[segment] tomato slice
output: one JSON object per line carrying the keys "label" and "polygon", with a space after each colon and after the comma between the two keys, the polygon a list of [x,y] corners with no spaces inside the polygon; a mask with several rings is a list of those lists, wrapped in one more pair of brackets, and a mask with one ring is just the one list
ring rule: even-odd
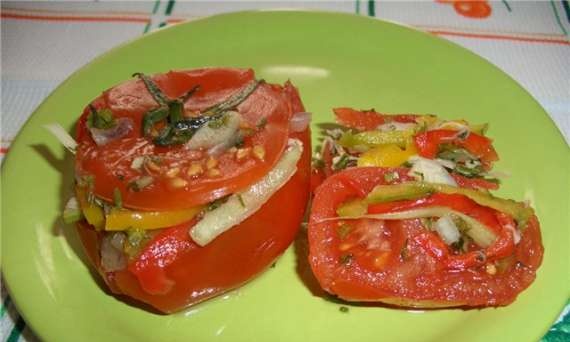
{"label": "tomato slice", "polygon": [[[440,240],[436,234],[426,229],[419,219],[395,220],[323,220],[336,216],[336,208],[348,200],[362,197],[377,185],[386,183],[385,174],[395,169],[363,167],[348,169],[327,178],[317,190],[313,201],[308,233],[310,249],[309,261],[313,271],[320,284],[325,290],[346,300],[365,301],[380,301],[405,306],[425,307],[506,305],[514,301],[518,294],[530,285],[542,260],[543,251],[538,222],[534,215],[521,235],[521,241],[510,250],[504,246],[510,242],[512,247],[512,234],[505,229],[501,229],[501,243],[491,248],[497,259],[488,265],[479,263],[472,267],[475,253],[457,254]],[[498,228],[513,221],[506,215],[499,214],[490,216],[484,207],[472,212],[474,204],[463,199],[438,194],[431,202],[444,203],[461,211],[466,211],[482,220],[492,220],[491,224]],[[376,210],[397,210],[396,206],[407,207],[427,204],[417,200],[376,206]],[[444,260],[452,260],[457,264],[450,268]],[[461,262],[466,268],[457,267]]]}
{"label": "tomato slice", "polygon": [[363,110],[361,111],[343,107],[344,108],[337,108],[333,109],[337,121],[342,125],[360,130],[372,130],[384,123],[393,121],[403,123],[415,123],[419,115],[409,114],[399,114],[393,115],[377,113],[375,110]]}
{"label": "tomato slice", "polygon": [[[162,312],[171,313],[218,295],[240,286],[268,267],[290,245],[297,233],[304,215],[309,194],[311,153],[310,129],[300,132],[289,132],[288,137],[301,140],[303,144],[303,153],[297,165],[297,171],[289,181],[280,189],[254,214],[238,225],[231,228],[204,247],[200,247],[191,240],[188,233],[192,222],[171,227],[160,230],[135,258],[129,261],[127,268],[113,272],[104,272],[101,267],[99,250],[104,233],[95,231],[84,221],[77,226],[80,237],[90,259],[112,291],[117,294],[123,294],[149,305]],[[284,95],[292,111],[304,111],[296,90],[292,85],[286,83]]]}
{"label": "tomato slice", "polygon": [[486,180],[482,178],[469,178],[453,173],[451,175],[458,185],[460,187],[465,188],[469,188],[479,190],[497,190],[499,187],[499,183]]}
{"label": "tomato slice", "polygon": [[[125,136],[100,146],[93,141],[86,123],[91,108],[86,108],[78,123],[77,132],[78,147],[76,157],[76,176],[94,176],[94,195],[108,201],[112,201],[115,189],[121,192],[123,205],[128,208],[142,210],[168,210],[183,209],[206,203],[244,188],[260,179],[274,166],[285,148],[289,132],[289,121],[294,109],[288,97],[292,87],[289,83],[283,87],[275,85],[262,84],[236,108],[242,119],[242,125],[247,127],[251,135],[245,138],[242,148],[247,149],[257,148],[263,151],[262,157],[237,158],[235,150],[228,150],[212,159],[204,150],[190,150],[181,145],[165,147],[157,146],[148,138],[142,135],[142,119],[144,114],[158,105],[141,80],[136,78],[108,90],[91,103],[98,110],[106,108],[111,110],[115,118],[131,118],[134,128]],[[184,103],[185,115],[192,116],[242,90],[254,79],[253,71],[248,69],[221,69],[213,68],[154,75],[153,80],[166,96],[173,100],[196,86],[200,88]],[[161,163],[152,163],[144,171],[133,169],[132,164],[137,157],[158,159]],[[139,191],[133,191],[132,186],[134,181],[150,174],[152,182]],[[192,173],[194,165],[199,165],[200,174]],[[209,172],[210,166],[216,170]],[[177,180],[173,182],[173,173]]]}
{"label": "tomato slice", "polygon": [[423,157],[432,159],[436,157],[439,146],[444,143],[452,143],[462,147],[476,156],[480,158],[484,165],[489,169],[492,162],[496,161],[499,159],[497,154],[492,145],[492,140],[481,135],[471,132],[463,139],[458,137],[458,131],[442,129],[437,129],[418,134],[414,138],[419,154]]}

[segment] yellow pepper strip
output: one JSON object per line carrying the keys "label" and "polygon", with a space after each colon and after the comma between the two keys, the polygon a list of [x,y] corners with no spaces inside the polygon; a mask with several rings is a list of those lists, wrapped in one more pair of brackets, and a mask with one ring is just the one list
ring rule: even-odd
{"label": "yellow pepper strip", "polygon": [[106,214],[100,206],[88,202],[87,197],[87,188],[77,186],[76,192],[82,212],[88,223],[94,226],[96,230],[117,231],[131,229],[158,229],[173,226],[190,220],[203,210],[203,206],[199,206],[187,209],[170,211],[138,211],[113,208]]}
{"label": "yellow pepper strip", "polygon": [[105,218],[103,209],[99,206],[93,203],[89,203],[87,199],[87,188],[77,186],[75,189],[77,198],[82,211],[85,218],[90,225],[94,226],[96,230],[100,230],[104,228],[105,222]]}
{"label": "yellow pepper strip", "polygon": [[199,206],[188,209],[169,211],[135,211],[124,209],[113,209],[106,215],[105,230],[112,231],[126,230],[130,228],[139,229],[155,229],[173,226],[189,221],[202,211],[203,206]]}
{"label": "yellow pepper strip", "polygon": [[385,167],[398,167],[404,163],[412,156],[418,153],[414,143],[410,138],[405,149],[401,149],[397,144],[386,144],[375,147],[361,155],[358,159],[357,166],[362,167],[368,166]]}

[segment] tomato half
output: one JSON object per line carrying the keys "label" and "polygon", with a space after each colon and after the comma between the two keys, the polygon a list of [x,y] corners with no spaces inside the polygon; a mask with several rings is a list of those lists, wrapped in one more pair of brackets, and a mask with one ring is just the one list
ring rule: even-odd
{"label": "tomato half", "polygon": [[[188,233],[193,223],[191,222],[159,230],[135,257],[129,261],[125,269],[113,272],[102,271],[100,251],[103,232],[97,232],[84,222],[77,224],[79,234],[89,257],[109,287],[114,293],[128,296],[153,307],[162,312],[170,313],[216,296],[240,286],[265,269],[290,245],[297,233],[304,215],[309,195],[311,152],[310,130],[308,128],[302,132],[289,132],[287,138],[299,139],[303,144],[303,153],[297,165],[297,170],[291,179],[270,198],[258,211],[241,223],[231,228],[204,247],[200,247],[192,241]],[[283,93],[289,110],[297,112],[304,110],[296,89],[288,82]]]}
{"label": "tomato half", "polygon": [[[89,106],[84,110],[77,127],[76,176],[94,176],[94,195],[108,201],[112,201],[114,191],[121,191],[123,204],[127,208],[143,210],[167,210],[182,209],[209,202],[244,188],[260,179],[274,166],[285,148],[289,133],[289,120],[294,112],[289,96],[291,85],[280,86],[263,83],[237,107],[243,122],[251,134],[244,139],[243,148],[261,147],[264,153],[262,158],[249,158],[242,160],[236,159],[235,151],[229,150],[215,157],[214,164],[215,172],[204,172],[198,175],[190,173],[190,168],[196,164],[202,169],[206,169],[210,158],[204,150],[187,149],[183,144],[165,147],[154,145],[151,140],[143,135],[141,126],[144,114],[158,106],[141,79],[133,79],[106,91],[91,103],[97,110],[110,109],[115,118],[131,118],[134,128],[125,136],[100,146],[94,142],[87,126],[87,119],[91,111]],[[184,116],[190,117],[242,90],[254,80],[253,70],[246,69],[225,69],[213,68],[154,75],[152,79],[169,99],[180,97],[195,87],[200,87],[184,104]],[[153,182],[139,191],[133,191],[131,187],[133,181],[142,176],[140,170],[133,169],[132,164],[137,157],[160,159],[160,163],[154,163],[146,172],[152,176]],[[176,173],[177,182],[173,183],[169,173]]]}
{"label": "tomato half", "polygon": [[[501,254],[505,246],[495,246],[493,252],[500,256],[492,265],[493,271],[481,264],[471,267],[450,269],[444,262],[446,255],[455,253],[437,237],[435,233],[426,229],[420,219],[392,220],[324,220],[336,216],[336,208],[347,200],[361,198],[379,184],[385,184],[384,174],[395,169],[373,168],[350,168],[330,177],[317,189],[312,206],[312,211],[308,228],[308,236],[310,247],[309,262],[318,281],[325,290],[346,300],[363,301],[379,301],[403,306],[426,307],[467,306],[494,306],[510,304],[534,280],[536,271],[541,264],[543,252],[538,221],[534,215],[522,233],[521,240],[508,255]],[[468,201],[441,197],[450,205],[462,210],[470,210]],[[509,219],[499,215],[485,218],[493,220],[494,225],[507,224]],[[474,216],[489,214],[483,211]],[[375,209],[380,210],[381,204]]]}

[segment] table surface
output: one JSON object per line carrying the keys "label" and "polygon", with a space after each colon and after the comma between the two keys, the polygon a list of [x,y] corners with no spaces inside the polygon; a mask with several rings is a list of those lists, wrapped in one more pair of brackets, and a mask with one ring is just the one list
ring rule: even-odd
{"label": "table surface", "polygon": [[[321,10],[350,13],[403,23],[452,41],[480,55],[504,71],[525,88],[542,106],[556,124],[568,144],[570,144],[570,6],[568,1],[481,1],[469,4],[460,1],[446,0],[413,2],[360,0],[331,2],[319,1],[286,1],[252,2],[235,1],[185,2],[169,0],[121,2],[86,1],[78,2],[1,2],[1,110],[0,159],[8,152],[10,144],[24,123],[38,105],[67,77],[97,56],[124,42],[164,26],[215,14],[245,10],[288,8]],[[2,286],[2,305],[0,309],[0,335],[3,341],[33,341],[38,340],[19,315],[8,294]],[[570,341],[570,318],[568,306],[543,340],[548,341]],[[90,42],[88,47],[77,49],[86,41]]]}

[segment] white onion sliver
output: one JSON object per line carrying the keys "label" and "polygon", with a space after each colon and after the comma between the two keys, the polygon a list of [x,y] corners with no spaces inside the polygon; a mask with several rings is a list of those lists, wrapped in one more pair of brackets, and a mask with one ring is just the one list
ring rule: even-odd
{"label": "white onion sliver", "polygon": [[301,132],[305,130],[308,126],[311,120],[311,116],[312,114],[308,112],[299,112],[294,114],[290,121],[290,130],[293,132]]}
{"label": "white onion sliver", "polygon": [[303,146],[300,141],[291,139],[288,147],[281,158],[273,169],[259,181],[241,193],[230,196],[228,200],[217,208],[206,213],[200,221],[189,230],[190,237],[200,246],[204,246],[213,240],[218,236],[244,220],[254,213],[279,189],[293,176],[297,169],[296,165],[302,154]]}
{"label": "white onion sliver", "polygon": [[445,169],[445,168],[436,161],[417,156],[413,156],[408,159],[408,161],[413,164],[413,165],[408,175],[418,178],[422,178],[417,180],[431,183],[444,184],[452,186],[457,187],[457,183]]}
{"label": "white onion sliver", "polygon": [[77,148],[77,143],[62,126],[56,123],[47,124],[43,126],[54,135],[64,146],[67,149],[72,153],[75,154],[76,146]]}
{"label": "white onion sliver", "polygon": [[214,128],[210,127],[210,125],[206,124],[197,130],[190,140],[186,143],[185,147],[192,150],[201,148],[208,149],[213,149],[210,154],[215,154],[220,152],[218,151],[229,147],[230,142],[234,142],[240,126],[241,116],[238,112],[230,111],[225,114],[227,117],[224,122],[220,127]]}
{"label": "white onion sliver", "polygon": [[461,235],[457,227],[449,215],[444,215],[437,220],[434,224],[434,228],[439,235],[446,244],[451,245],[451,244],[459,241]]}
{"label": "white onion sliver", "polygon": [[116,119],[116,123],[113,127],[106,129],[99,129],[94,127],[88,128],[91,134],[93,139],[99,147],[110,142],[121,138],[127,135],[132,131],[133,127],[133,120],[130,118],[124,117]]}

